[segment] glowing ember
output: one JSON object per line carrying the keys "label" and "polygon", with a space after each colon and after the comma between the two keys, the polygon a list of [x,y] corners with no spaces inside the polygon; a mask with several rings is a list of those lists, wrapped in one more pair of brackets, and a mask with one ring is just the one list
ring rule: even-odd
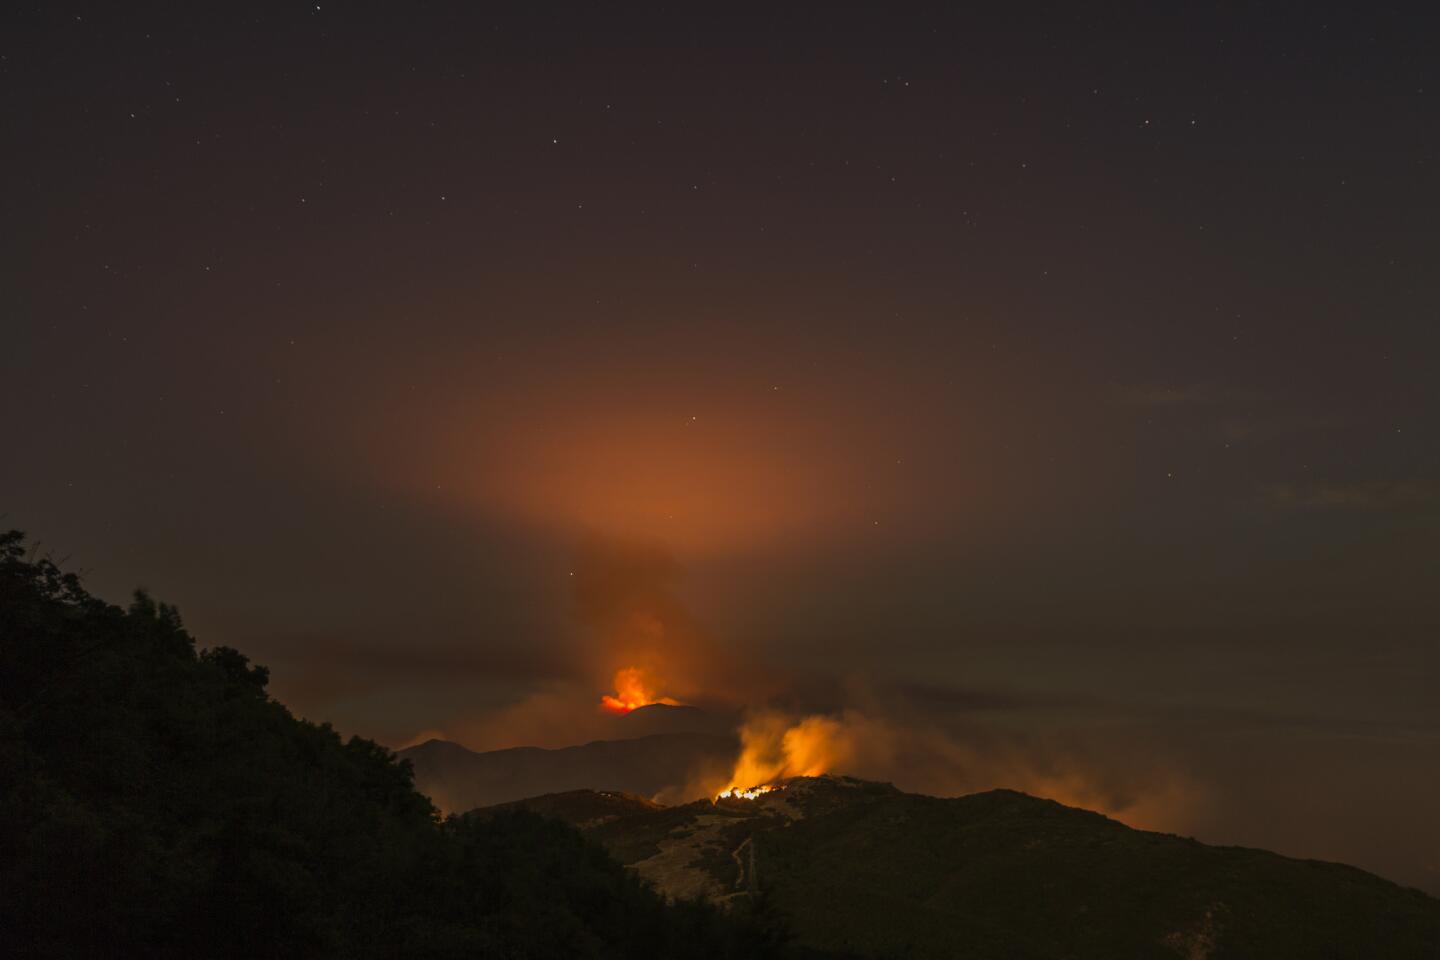
{"label": "glowing ember", "polygon": [[785,789],[780,785],[760,785],[744,789],[737,787],[730,787],[718,794],[716,799],[735,798],[753,800],[764,794]]}
{"label": "glowing ember", "polygon": [[655,704],[679,706],[679,702],[671,698],[658,695],[639,668],[629,667],[618,671],[614,678],[615,694],[602,696],[601,706],[608,711],[618,714],[626,714],[640,707]]}

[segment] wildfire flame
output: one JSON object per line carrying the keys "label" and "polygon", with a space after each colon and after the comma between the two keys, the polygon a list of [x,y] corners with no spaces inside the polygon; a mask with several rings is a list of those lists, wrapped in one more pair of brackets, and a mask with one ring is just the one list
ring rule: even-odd
{"label": "wildfire flame", "polygon": [[716,797],[740,797],[750,799],[775,789],[781,789],[774,782],[791,777],[814,777],[828,772],[851,759],[852,745],[841,723],[834,718],[817,715],[807,716],[797,721],[779,714],[764,714],[750,718],[740,731],[742,748],[727,786]]}
{"label": "wildfire flame", "polygon": [[749,787],[744,789],[734,787],[728,788],[717,795],[716,799],[736,798],[740,799],[753,800],[764,794],[785,789],[783,785],[772,784]]}
{"label": "wildfire flame", "polygon": [[617,671],[614,678],[615,693],[604,695],[601,700],[602,708],[616,714],[626,714],[640,707],[658,703],[671,706],[682,705],[677,701],[668,697],[659,696],[640,668],[628,667]]}

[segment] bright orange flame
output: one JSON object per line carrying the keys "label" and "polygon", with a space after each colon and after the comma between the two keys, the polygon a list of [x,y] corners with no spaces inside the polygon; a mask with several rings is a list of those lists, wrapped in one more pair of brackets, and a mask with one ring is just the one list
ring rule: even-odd
{"label": "bright orange flame", "polygon": [[627,667],[618,671],[614,678],[615,694],[602,696],[601,706],[608,711],[618,714],[625,714],[640,707],[655,704],[678,706],[679,702],[671,698],[659,696],[639,668]]}
{"label": "bright orange flame", "polygon": [[742,749],[728,784],[719,796],[743,796],[749,798],[774,788],[753,786],[796,776],[817,776],[849,761],[853,752],[851,740],[841,722],[834,718],[817,715],[807,716],[797,722],[778,714],[764,714],[750,719],[741,730]]}
{"label": "bright orange flame", "polygon": [[783,785],[772,785],[753,786],[747,789],[742,789],[734,787],[728,788],[718,794],[716,799],[735,798],[752,800],[764,794],[785,789]]}

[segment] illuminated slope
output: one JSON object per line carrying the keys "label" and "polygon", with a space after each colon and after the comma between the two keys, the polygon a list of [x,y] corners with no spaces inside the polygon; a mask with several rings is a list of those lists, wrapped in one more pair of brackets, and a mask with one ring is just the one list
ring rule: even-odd
{"label": "illuminated slope", "polygon": [[824,777],[794,779],[754,800],[726,800],[623,813],[582,827],[615,855],[672,896],[699,894],[720,902],[763,901],[790,917],[802,945],[865,955],[932,957],[1275,957],[1434,958],[1440,950],[1440,902],[1346,865],[1289,859],[1263,850],[1208,846],[1186,838],[1138,831],[1094,813],[1003,789],[949,800],[906,794],[887,785]]}

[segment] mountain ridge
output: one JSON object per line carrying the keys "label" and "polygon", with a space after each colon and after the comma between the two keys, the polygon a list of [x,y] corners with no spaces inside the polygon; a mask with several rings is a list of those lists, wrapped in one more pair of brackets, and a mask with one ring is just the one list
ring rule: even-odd
{"label": "mountain ridge", "polygon": [[[950,799],[904,793],[891,785],[840,777],[796,778],[755,799],[702,800],[676,806],[639,805],[599,792],[576,791],[505,804],[568,820],[670,898],[692,897],[786,914],[804,947],[863,955],[930,957],[1207,957],[1242,956],[1434,957],[1440,949],[1440,901],[1346,864],[1296,859],[1253,848],[1207,845],[1187,837],[1137,830],[1097,813],[1004,788]],[[482,808],[469,815],[482,818],[500,811]],[[565,814],[585,810],[585,820]]]}
{"label": "mountain ridge", "polygon": [[562,748],[514,747],[491,751],[474,751],[452,741],[430,740],[396,752],[398,757],[411,763],[417,789],[446,812],[460,812],[546,794],[582,789],[612,790],[651,796],[687,783],[702,774],[726,771],[738,750],[738,740],[732,735],[696,732],[670,732],[623,739],[599,740]]}

